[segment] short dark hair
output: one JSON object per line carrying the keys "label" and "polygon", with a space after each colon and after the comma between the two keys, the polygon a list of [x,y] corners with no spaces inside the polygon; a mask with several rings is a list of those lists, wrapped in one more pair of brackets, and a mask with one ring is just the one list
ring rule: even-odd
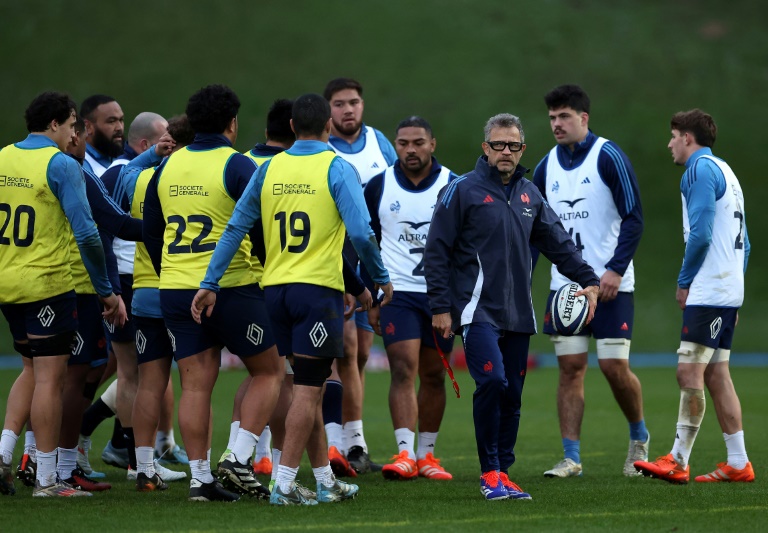
{"label": "short dark hair", "polygon": [[400,129],[408,127],[423,128],[431,139],[433,136],[432,130],[430,125],[425,118],[419,116],[413,115],[401,121],[397,126],[396,130],[396,134],[399,133]]}
{"label": "short dark hair", "polygon": [[77,114],[76,119],[76,120],[74,124],[74,128],[77,135],[81,135],[85,130],[85,122],[82,116]]}
{"label": "short dark hair", "polygon": [[362,98],[363,93],[363,89],[361,84],[357,81],[351,78],[337,78],[330,81],[326,86],[323,95],[327,101],[330,101],[334,94],[345,89],[355,89]]}
{"label": "short dark hair", "polygon": [[186,114],[193,129],[197,133],[210,133],[221,134],[226,130],[233,118],[237,116],[240,106],[240,100],[232,89],[224,85],[213,84],[202,88],[191,96],[186,107]]}
{"label": "short dark hair", "polygon": [[80,116],[87,120],[91,120],[94,112],[100,105],[116,101],[116,99],[110,96],[101,94],[98,94],[87,97],[82,103],[80,109]]}
{"label": "short dark hair", "polygon": [[77,109],[77,105],[66,93],[52,92],[44,92],[34,98],[25,111],[25,119],[28,132],[42,132],[47,130],[50,124],[54,120],[60,124],[64,124]]}
{"label": "short dark hair", "polygon": [[691,110],[678,112],[673,115],[670,124],[672,129],[677,130],[682,133],[685,132],[692,134],[697,144],[704,147],[712,147],[715,142],[717,134],[717,127],[712,116],[701,110],[696,108]]}
{"label": "short dark hair", "polygon": [[191,126],[186,114],[171,117],[168,121],[167,131],[178,145],[186,146],[194,142],[195,133]]}
{"label": "short dark hair", "polygon": [[302,135],[320,136],[323,132],[331,116],[330,106],[327,100],[318,94],[310,93],[299,97],[294,101],[292,109],[292,118],[294,130],[297,136]]}
{"label": "short dark hair", "polygon": [[291,143],[295,141],[295,135],[290,126],[290,120],[292,117],[293,101],[286,99],[278,99],[273,102],[268,112],[267,118],[266,131],[267,139],[282,143]]}
{"label": "short dark hair", "polygon": [[579,85],[567,84],[556,87],[546,94],[544,99],[548,109],[559,109],[565,107],[569,107],[579,112],[590,113],[590,100],[588,95]]}

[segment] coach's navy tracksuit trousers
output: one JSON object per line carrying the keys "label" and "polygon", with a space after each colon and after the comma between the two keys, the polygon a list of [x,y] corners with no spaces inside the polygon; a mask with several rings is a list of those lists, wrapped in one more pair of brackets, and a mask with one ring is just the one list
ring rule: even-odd
{"label": "coach's navy tracksuit trousers", "polygon": [[515,460],[514,448],[518,433],[522,393],[526,372],[530,335],[501,330],[488,323],[473,323],[464,327],[463,338],[468,369],[476,384],[476,389],[473,395],[473,414],[478,452],[482,473],[497,469],[505,473]]}

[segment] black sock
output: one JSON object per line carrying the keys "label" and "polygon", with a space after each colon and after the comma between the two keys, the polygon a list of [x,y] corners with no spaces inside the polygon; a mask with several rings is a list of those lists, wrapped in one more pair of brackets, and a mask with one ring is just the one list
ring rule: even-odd
{"label": "black sock", "polygon": [[134,470],[137,470],[137,463],[135,449],[135,441],[132,427],[129,428],[123,427],[123,432],[125,439],[125,447],[127,448],[129,459],[129,467]]}
{"label": "black sock", "polygon": [[98,425],[108,418],[114,416],[114,414],[110,408],[99,398],[88,407],[83,415],[81,427],[81,434],[85,436],[91,436]]}
{"label": "black sock", "polygon": [[123,432],[123,428],[118,418],[116,416],[114,423],[113,433],[111,438],[111,442],[113,447],[118,449],[122,449],[126,448],[125,438]]}
{"label": "black sock", "polygon": [[333,423],[342,424],[342,408],[343,386],[341,382],[329,379],[326,383],[326,387],[322,401],[323,424]]}

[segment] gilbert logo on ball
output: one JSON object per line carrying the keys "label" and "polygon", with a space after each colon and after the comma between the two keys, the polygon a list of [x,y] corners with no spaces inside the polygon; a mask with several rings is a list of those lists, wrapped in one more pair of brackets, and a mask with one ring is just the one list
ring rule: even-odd
{"label": "gilbert logo on ball", "polygon": [[576,283],[571,283],[563,286],[557,290],[551,304],[551,314],[554,328],[561,335],[567,336],[578,334],[584,326],[588,314],[589,308],[586,297],[583,295],[577,297],[575,294],[583,288]]}

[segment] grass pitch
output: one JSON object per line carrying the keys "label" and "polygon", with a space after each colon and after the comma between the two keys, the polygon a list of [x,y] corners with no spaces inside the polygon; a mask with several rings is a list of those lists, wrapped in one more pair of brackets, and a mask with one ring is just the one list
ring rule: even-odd
{"label": "grass pitch", "polygon": [[[545,480],[541,473],[562,457],[555,405],[556,369],[537,369],[528,373],[517,453],[510,476],[534,497],[532,502],[511,501],[485,502],[480,494],[471,412],[472,379],[465,373],[457,374],[462,390],[462,399],[450,396],[437,447],[438,455],[455,478],[450,482],[432,482],[421,479],[409,482],[388,482],[374,473],[357,479],[361,489],[357,500],[308,508],[274,508],[263,502],[245,500],[232,504],[205,504],[186,502],[187,483],[175,482],[166,493],[137,494],[123,472],[102,464],[98,455],[111,432],[111,423],[104,423],[94,435],[93,467],[107,472],[114,489],[83,500],[31,500],[31,489],[18,485],[15,497],[0,497],[0,531],[227,531],[331,531],[344,529],[393,530],[485,531],[500,528],[521,531],[703,531],[761,531],[768,508],[767,494],[768,415],[765,411],[764,382],[767,370],[762,368],[735,368],[732,373],[742,402],[748,451],[756,471],[756,483],[673,486],[657,480],[621,476],[628,440],[628,428],[599,370],[591,368],[587,378],[587,401],[582,438],[583,478]],[[651,456],[666,454],[671,448],[677,414],[678,392],[673,368],[641,368],[636,371],[643,384],[646,420],[652,436]],[[387,373],[370,373],[367,378],[365,430],[372,458],[382,463],[396,452],[386,398],[389,378]],[[709,409],[692,455],[692,475],[713,471],[717,462],[725,460],[725,448],[710,400]],[[213,458],[217,458],[226,444],[232,395],[243,376],[242,372],[223,372],[214,395],[215,428]],[[6,397],[17,371],[0,371],[0,409],[4,410]],[[308,485],[313,484],[312,473],[305,461],[298,477]]]}

